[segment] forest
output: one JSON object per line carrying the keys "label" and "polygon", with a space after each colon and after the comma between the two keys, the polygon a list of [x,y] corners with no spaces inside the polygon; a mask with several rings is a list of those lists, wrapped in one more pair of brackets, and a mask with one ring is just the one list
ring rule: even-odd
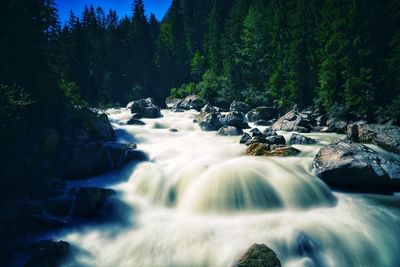
{"label": "forest", "polygon": [[[398,216],[400,181],[400,0],[174,0],[162,19],[148,13],[143,0],[132,0],[130,14],[123,16],[114,11],[87,4],[81,13],[71,12],[68,20],[61,23],[56,0],[3,0],[0,11],[0,264],[28,260],[25,266],[60,266],[71,246],[78,244],[84,253],[76,255],[80,262],[69,266],[133,266],[203,266],[227,266],[248,244],[250,259],[246,264],[233,266],[251,266],[253,250],[271,260],[299,266],[394,266],[399,264],[397,239],[386,237],[398,235]],[[35,247],[28,242],[34,241],[30,234],[54,230],[52,238],[63,238],[69,242],[44,241]],[[116,228],[100,225],[108,219],[119,223]],[[234,232],[238,235],[236,242],[221,242]],[[219,215],[217,220],[209,220],[204,214]],[[9,241],[16,237],[27,237],[25,241]],[[197,216],[181,216],[181,210]],[[230,214],[240,214],[237,220],[231,220]],[[198,100],[196,107],[184,102]],[[360,193],[381,194],[378,198]],[[168,108],[168,101],[180,103]],[[88,229],[101,232],[91,236]],[[79,228],[89,221],[86,231]],[[95,255],[86,264],[89,253]],[[136,218],[146,223],[136,225]]]}

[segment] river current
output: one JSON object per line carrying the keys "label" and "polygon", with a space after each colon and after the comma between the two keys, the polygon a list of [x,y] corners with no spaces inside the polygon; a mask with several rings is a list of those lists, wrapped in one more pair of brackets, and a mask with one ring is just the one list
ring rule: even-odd
{"label": "river current", "polygon": [[[147,153],[150,160],[142,163],[132,163],[120,171],[110,173],[81,183],[85,185],[100,185],[117,190],[121,204],[108,207],[120,215],[118,224],[96,224],[67,230],[57,234],[56,238],[63,239],[78,247],[77,261],[80,266],[118,267],[131,266],[156,267],[229,267],[239,255],[254,243],[264,243],[275,251],[284,266],[341,266],[385,266],[392,267],[400,266],[400,206],[399,195],[383,196],[334,192],[311,172],[312,159],[321,147],[342,136],[335,134],[310,133],[306,135],[321,141],[314,145],[293,145],[303,153],[295,157],[281,158],[250,157],[245,155],[246,146],[239,143],[240,137],[222,137],[213,132],[204,132],[192,121],[198,113],[193,110],[179,113],[163,110],[163,117],[158,119],[144,119],[146,126],[131,126],[125,124],[131,115],[128,109],[109,110],[109,117],[117,134],[117,141],[138,143],[138,149]],[[281,133],[288,140],[290,133]]]}

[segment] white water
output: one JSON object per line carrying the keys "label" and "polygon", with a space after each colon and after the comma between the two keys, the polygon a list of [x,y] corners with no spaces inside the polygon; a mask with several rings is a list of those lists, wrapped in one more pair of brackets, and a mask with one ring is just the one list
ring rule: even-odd
{"label": "white water", "polygon": [[[149,154],[151,161],[128,167],[123,171],[111,174],[115,177],[127,175],[129,179],[114,186],[122,200],[130,207],[124,214],[128,223],[121,226],[94,225],[70,231],[58,237],[68,241],[79,247],[83,252],[79,253],[78,260],[82,266],[132,266],[155,267],[228,266],[247,248],[254,243],[265,243],[277,253],[284,266],[400,266],[400,206],[379,204],[370,196],[334,193],[323,183],[311,174],[311,161],[322,144],[326,144],[340,136],[332,134],[309,134],[321,140],[319,145],[294,146],[304,152],[297,157],[281,158],[260,158],[244,156],[246,146],[238,144],[240,137],[218,137],[215,132],[203,132],[192,121],[197,112],[174,113],[163,110],[164,118],[145,121],[147,126],[128,126],[123,123],[131,117],[128,111],[115,111],[110,116],[121,142],[138,142],[138,148]],[[379,197],[380,202],[398,203],[398,196]],[[179,133],[170,132],[168,128],[177,128]]]}

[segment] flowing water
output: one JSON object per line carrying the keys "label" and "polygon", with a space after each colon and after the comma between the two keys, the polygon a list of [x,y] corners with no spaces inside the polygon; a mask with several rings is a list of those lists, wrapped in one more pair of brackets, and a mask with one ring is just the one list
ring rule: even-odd
{"label": "flowing water", "polygon": [[[145,120],[146,126],[130,126],[125,124],[130,115],[128,110],[113,110],[109,116],[117,132],[118,142],[137,142],[139,149],[149,154],[150,161],[128,166],[124,170],[93,179],[99,183],[111,180],[119,181],[109,186],[116,190],[125,207],[120,209],[123,216],[119,225],[92,225],[67,231],[56,237],[70,242],[80,248],[78,259],[80,266],[134,266],[153,267],[230,266],[238,255],[254,243],[265,243],[277,253],[284,266],[400,266],[400,221],[399,196],[378,196],[338,193],[333,191],[311,173],[311,164],[314,156],[321,146],[341,137],[334,134],[308,134],[321,142],[316,145],[300,145],[294,146],[303,152],[296,157],[280,158],[261,158],[245,156],[245,146],[239,144],[240,137],[220,137],[214,132],[205,132],[192,122],[196,112],[175,113],[163,110],[163,118]],[[178,129],[178,132],[170,132],[171,128]]]}

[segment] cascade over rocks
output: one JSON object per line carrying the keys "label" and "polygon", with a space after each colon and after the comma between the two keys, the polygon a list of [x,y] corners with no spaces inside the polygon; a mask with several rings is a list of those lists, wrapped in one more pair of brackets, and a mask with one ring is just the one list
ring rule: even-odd
{"label": "cascade over rocks", "polygon": [[272,130],[279,131],[291,131],[304,132],[308,132],[313,129],[313,123],[314,123],[310,117],[293,110],[292,110],[280,118],[271,126]]}
{"label": "cascade over rocks", "polygon": [[389,151],[396,153],[400,153],[400,127],[392,125],[371,124],[367,124],[364,122],[355,122],[357,123],[350,124],[347,128],[347,135],[349,139],[356,142],[367,143],[375,144]]}
{"label": "cascade over rocks", "polygon": [[313,167],[314,173],[326,183],[333,188],[346,191],[353,192],[389,193],[399,189],[400,181],[400,162],[389,160],[379,154],[366,146],[349,141],[342,141],[338,140],[325,147],[321,148],[315,157],[313,163]]}
{"label": "cascade over rocks", "polygon": [[161,117],[160,108],[154,104],[153,99],[149,98],[145,99],[142,99],[134,101],[132,101],[131,108],[131,112],[132,114],[136,113],[140,114],[143,118],[157,118]]}
{"label": "cascade over rocks", "polygon": [[314,144],[318,142],[316,139],[310,138],[300,134],[293,133],[290,138],[288,143],[291,145],[296,144],[304,144],[302,145],[310,144]]}
{"label": "cascade over rocks", "polygon": [[236,111],[246,113],[249,111],[250,111],[251,107],[247,104],[244,102],[234,100],[231,104],[230,107],[229,111]]}
{"label": "cascade over rocks", "polygon": [[255,122],[261,120],[267,121],[270,120],[274,119],[278,116],[278,112],[276,108],[272,107],[261,106],[259,107],[258,107],[249,111],[246,115],[247,120],[251,122]]}
{"label": "cascade over rocks", "polygon": [[275,252],[264,244],[253,244],[250,248],[246,250],[246,252],[241,255],[232,265],[232,267],[280,267],[281,265],[280,261],[277,256]]}

